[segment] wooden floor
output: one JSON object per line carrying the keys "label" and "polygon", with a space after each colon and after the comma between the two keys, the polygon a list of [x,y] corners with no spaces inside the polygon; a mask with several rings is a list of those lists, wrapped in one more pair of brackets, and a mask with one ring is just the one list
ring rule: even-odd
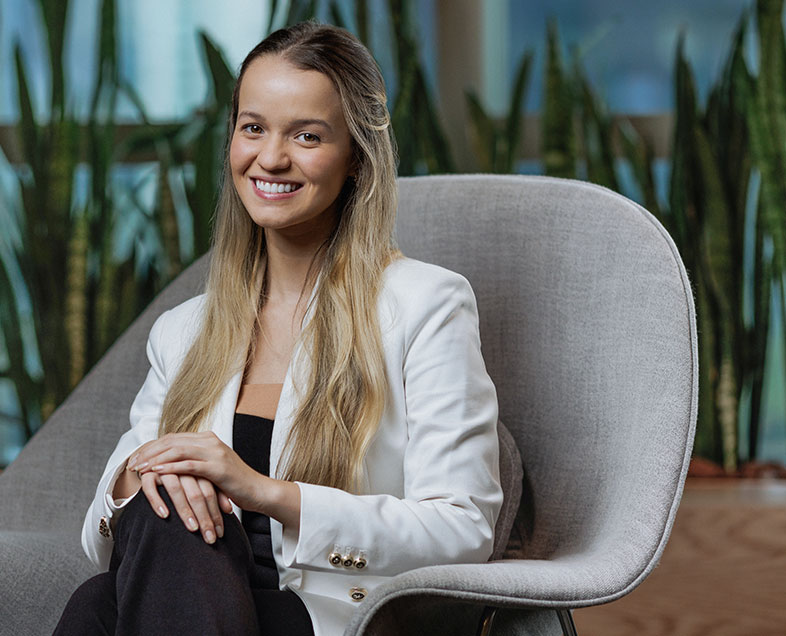
{"label": "wooden floor", "polygon": [[786,634],[786,480],[705,479],[689,478],[674,528],[659,565],[645,581],[629,595],[610,604],[575,611],[574,617],[580,636],[704,636],[754,636],[769,634]]}

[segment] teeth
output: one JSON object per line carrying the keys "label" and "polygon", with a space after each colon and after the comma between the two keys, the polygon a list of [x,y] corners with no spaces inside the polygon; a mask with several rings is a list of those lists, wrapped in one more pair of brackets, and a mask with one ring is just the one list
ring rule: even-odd
{"label": "teeth", "polygon": [[297,185],[289,183],[284,184],[282,183],[274,183],[266,182],[260,179],[256,179],[255,182],[256,187],[260,190],[267,193],[288,193],[298,188]]}

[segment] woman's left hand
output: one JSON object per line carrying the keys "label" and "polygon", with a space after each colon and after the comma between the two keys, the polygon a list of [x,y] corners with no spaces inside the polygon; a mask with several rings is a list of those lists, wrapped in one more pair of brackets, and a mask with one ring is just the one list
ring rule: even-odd
{"label": "woman's left hand", "polygon": [[170,474],[191,475],[208,479],[221,491],[227,495],[236,505],[245,510],[263,511],[265,500],[265,490],[273,480],[254,470],[243,461],[235,451],[223,442],[212,432],[199,432],[197,433],[170,433],[141,447],[135,456],[129,459],[129,469],[144,474],[151,471],[160,474]]}

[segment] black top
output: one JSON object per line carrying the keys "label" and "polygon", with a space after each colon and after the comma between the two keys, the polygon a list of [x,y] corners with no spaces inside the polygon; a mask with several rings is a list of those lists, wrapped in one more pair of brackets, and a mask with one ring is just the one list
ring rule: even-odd
{"label": "black top", "polygon": [[[272,434],[274,424],[273,420],[250,414],[235,413],[233,429],[233,447],[242,460],[259,473],[270,475],[269,459]],[[255,587],[270,589],[279,589],[279,582],[277,568],[273,557],[269,516],[263,514],[244,510],[242,516],[242,524],[248,537],[256,566],[256,576]]]}

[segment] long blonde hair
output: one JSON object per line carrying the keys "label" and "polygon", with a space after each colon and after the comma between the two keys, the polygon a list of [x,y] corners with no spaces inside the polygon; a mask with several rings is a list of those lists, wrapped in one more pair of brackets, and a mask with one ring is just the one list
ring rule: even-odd
{"label": "long blonde hair", "polygon": [[[387,381],[377,306],[383,272],[389,263],[400,255],[393,242],[396,209],[395,154],[383,79],[370,53],[354,36],[340,28],[308,22],[276,31],[254,48],[244,60],[234,90],[229,125],[229,142],[236,126],[240,83],[250,63],[263,55],[279,55],[298,68],[318,71],[330,78],[338,92],[353,143],[353,177],[349,177],[340,195],[338,222],[323,248],[308,284],[321,274],[308,321],[300,336],[302,357],[295,365],[310,364],[308,378],[298,392],[300,400],[284,451],[283,478],[357,491],[362,485],[363,460],[386,406]],[[224,163],[223,182],[217,209],[202,325],[165,398],[159,433],[199,431],[231,377],[245,367],[251,357],[259,312],[264,303],[266,251],[264,231],[252,221],[235,190],[227,156]]]}

